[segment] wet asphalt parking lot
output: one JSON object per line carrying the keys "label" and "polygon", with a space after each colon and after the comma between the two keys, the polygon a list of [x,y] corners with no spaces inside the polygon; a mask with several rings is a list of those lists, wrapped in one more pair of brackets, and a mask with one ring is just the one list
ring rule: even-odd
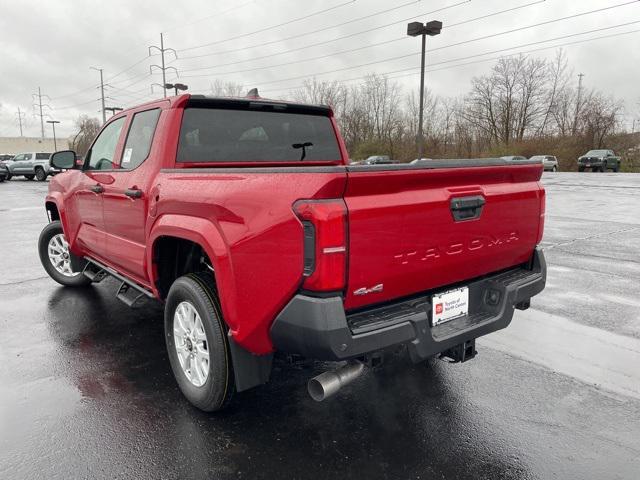
{"label": "wet asphalt parking lot", "polygon": [[378,371],[368,372],[329,401],[319,404],[307,397],[305,381],[328,366],[278,358],[269,385],[237,395],[228,411],[207,415],[191,407],[182,397],[172,377],[164,345],[161,307],[153,304],[132,311],[115,299],[116,282],[108,280],[83,290],[63,289],[47,277],[40,265],[35,244],[46,219],[42,203],[48,185],[16,179],[0,185],[0,479],[148,478],[152,479],[225,478],[391,478],[640,479],[640,174],[559,173],[543,175],[547,194],[547,212],[544,245],[549,267],[547,287],[526,312],[517,312],[509,328],[478,341],[478,357],[461,365],[436,361],[414,366],[402,357],[389,359]]}

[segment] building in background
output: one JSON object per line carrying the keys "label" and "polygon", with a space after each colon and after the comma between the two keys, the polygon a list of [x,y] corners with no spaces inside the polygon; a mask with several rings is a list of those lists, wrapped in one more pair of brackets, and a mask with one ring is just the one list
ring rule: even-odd
{"label": "building in background", "polygon": [[[42,139],[39,137],[0,137],[0,154],[15,154],[25,152],[55,152],[53,138],[48,138]],[[66,139],[58,139],[58,145],[59,149],[64,149],[68,148]]]}

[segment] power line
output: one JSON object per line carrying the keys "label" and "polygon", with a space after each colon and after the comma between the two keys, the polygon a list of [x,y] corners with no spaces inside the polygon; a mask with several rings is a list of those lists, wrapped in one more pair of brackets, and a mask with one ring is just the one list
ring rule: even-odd
{"label": "power line", "polygon": [[304,20],[331,11],[338,9],[346,5],[354,3],[357,0],[349,0],[334,6],[327,8],[299,17],[274,25],[266,27],[250,32],[245,33],[224,39],[219,40],[203,44],[180,49],[180,51],[188,51],[231,41],[267,31]]}
{"label": "power line", "polygon": [[[632,22],[628,22],[616,25],[561,36],[549,39],[532,42],[524,44],[472,55],[451,60],[431,64],[431,66],[483,56],[502,52],[517,48],[521,48],[549,42],[602,31],[629,25],[640,23],[640,19]],[[392,60],[409,57],[414,57],[416,53],[392,57],[383,60],[370,62],[353,66],[321,72],[317,72],[309,74],[264,82],[261,82],[262,85],[278,83],[291,80],[295,80],[307,78],[317,75],[323,75],[372,65],[386,62]],[[411,67],[412,70],[417,67]]]}
{"label": "power line", "polygon": [[256,0],[250,0],[234,7],[221,11],[223,12],[218,12],[184,24],[167,29],[163,30],[163,33],[165,33],[178,29],[193,25],[207,20],[213,18],[217,18],[230,12],[241,9],[245,6],[256,2]]}
{"label": "power line", "polygon": [[[230,50],[190,56],[181,56],[181,60],[199,58],[210,56],[232,53],[254,48],[258,48],[277,43],[300,38],[318,33],[335,28],[341,27],[352,23],[394,11],[416,3],[416,0],[411,1],[397,6],[376,12],[347,21],[332,25],[327,26],[317,29],[267,42],[263,42],[248,46],[235,48]],[[457,3],[440,8],[429,12],[425,12],[415,16],[410,17],[404,20],[413,19],[417,17],[434,13],[458,6],[469,2],[472,0],[465,0]],[[381,28],[398,23],[394,23],[368,29],[369,32]],[[355,35],[351,34],[340,38],[348,38]],[[181,52],[187,49],[179,50]]]}
{"label": "power line", "polygon": [[[517,28],[491,34],[430,49],[431,52],[487,39],[558,22],[619,7],[638,2],[639,0],[633,0],[633,1],[567,16]],[[223,75],[242,73],[280,67],[294,64],[308,62],[336,56],[343,54],[383,45],[403,40],[407,38],[406,36],[400,37],[372,44],[313,57],[265,66],[226,72],[215,72],[212,74]],[[200,68],[181,70],[184,72],[197,71],[209,68],[217,68],[215,67],[200,67]],[[200,75],[186,75],[186,77],[208,76],[211,74],[202,74]],[[468,23],[475,19],[471,19],[458,24]],[[412,54],[393,58],[401,58],[414,55]],[[484,18],[487,16],[477,18],[479,19]]]}
{"label": "power line", "polygon": [[[606,35],[553,45],[534,49],[519,51],[504,55],[469,62],[461,63],[455,65],[438,68],[434,68],[426,70],[427,73],[435,72],[445,70],[491,61],[497,60],[517,55],[527,54],[559,47],[570,46],[597,40],[611,38],[640,32],[640,29],[629,31]],[[411,67],[387,72],[380,72],[379,75],[383,75],[390,79],[405,77],[419,74],[418,67]],[[261,90],[262,93],[281,91],[290,91],[296,89],[303,88],[304,85],[290,86]],[[340,80],[341,83],[344,83],[366,79],[370,74]],[[448,63],[458,61],[461,59],[454,59],[444,62],[439,62],[438,64]],[[392,74],[411,71],[410,73],[403,73],[399,75]],[[489,53],[483,53],[475,56],[483,56]],[[512,47],[511,49],[520,47]]]}
{"label": "power line", "polygon": [[[380,29],[396,25],[405,21],[439,12],[468,2],[471,0],[466,0],[461,2],[417,15],[389,23],[384,25],[345,35],[331,39],[300,47],[290,49],[275,53],[238,61],[207,67],[201,67],[190,69],[182,69],[183,72],[195,71],[232,65],[268,58],[327,44],[364,34]],[[547,0],[537,0],[537,1],[491,14],[476,18],[480,19],[518,9],[531,5],[545,2]],[[406,38],[406,35],[397,39],[391,40],[354,49],[353,51],[368,47],[385,43],[390,43],[397,40]],[[181,57],[180,60],[183,60],[195,57]],[[465,22],[473,21],[477,19],[472,19]]]}

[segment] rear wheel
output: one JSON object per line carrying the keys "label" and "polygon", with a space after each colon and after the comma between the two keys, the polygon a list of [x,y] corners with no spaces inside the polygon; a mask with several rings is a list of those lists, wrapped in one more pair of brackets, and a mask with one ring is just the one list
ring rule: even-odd
{"label": "rear wheel", "polygon": [[41,182],[46,180],[47,176],[47,175],[43,168],[39,167],[35,169],[35,178],[39,181]]}
{"label": "rear wheel", "polygon": [[165,332],[167,349],[172,370],[181,391],[192,404],[201,410],[210,412],[223,409],[229,402],[235,390],[234,377],[225,328],[218,302],[214,283],[211,272],[184,275],[174,282],[170,289],[165,306]]}
{"label": "rear wheel", "polygon": [[92,282],[81,272],[74,271],[71,262],[72,253],[70,251],[60,221],[53,221],[44,228],[40,234],[38,246],[40,260],[45,270],[53,280],[65,286],[84,286]]}
{"label": "rear wheel", "polygon": [[32,180],[34,179],[34,175],[32,174],[26,174],[28,175],[24,175],[27,180]]}

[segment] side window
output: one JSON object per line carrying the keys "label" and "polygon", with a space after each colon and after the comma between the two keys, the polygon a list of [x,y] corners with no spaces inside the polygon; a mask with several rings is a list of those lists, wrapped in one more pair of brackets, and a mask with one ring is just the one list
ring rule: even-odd
{"label": "side window", "polygon": [[19,161],[24,160],[25,155],[23,154],[19,154],[17,155],[12,159],[15,161]]}
{"label": "side window", "polygon": [[124,169],[135,169],[146,160],[149,154],[155,130],[161,110],[159,109],[154,109],[137,113],[133,117],[126,141],[120,167]]}
{"label": "side window", "polygon": [[33,158],[33,154],[29,153],[27,153],[26,155],[25,153],[24,160],[32,160]]}
{"label": "side window", "polygon": [[49,153],[36,153],[36,160],[47,160],[50,158],[51,154]]}
{"label": "side window", "polygon": [[88,162],[85,162],[85,168],[88,170],[106,170],[114,168],[114,157],[119,137],[126,117],[122,117],[107,125],[99,135],[95,141],[88,155]]}

